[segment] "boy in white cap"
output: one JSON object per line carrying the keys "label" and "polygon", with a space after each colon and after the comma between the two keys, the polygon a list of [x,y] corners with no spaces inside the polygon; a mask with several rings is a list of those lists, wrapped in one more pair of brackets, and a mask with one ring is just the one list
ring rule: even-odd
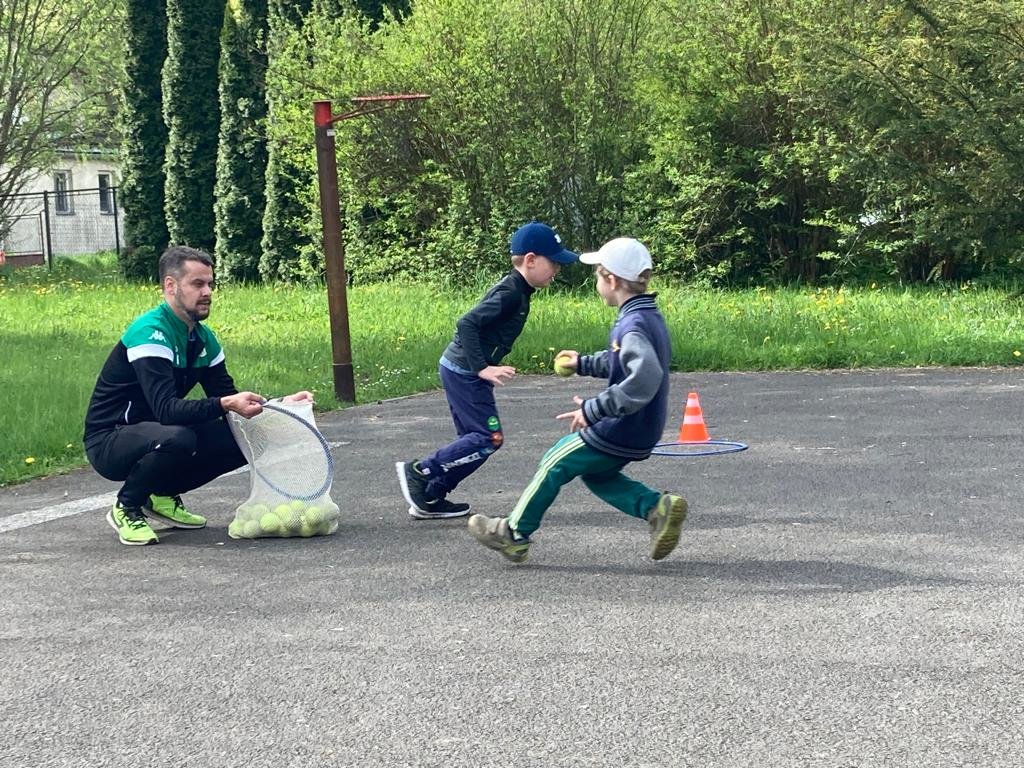
{"label": "boy in white cap", "polygon": [[562,486],[579,476],[593,493],[626,514],[648,522],[651,530],[651,558],[661,560],[675,548],[688,507],[683,497],[659,492],[621,473],[630,461],[644,460],[662,437],[667,415],[671,345],[664,318],[657,308],[654,294],[646,293],[653,263],[646,247],[634,238],[615,238],[593,253],[582,254],[579,261],[594,265],[598,293],[607,305],[620,308],[611,331],[607,350],[584,356],[573,350],[563,350],[557,357],[569,356],[559,363],[575,370],[578,375],[608,378],[608,387],[591,399],[573,398],[578,407],[555,418],[568,420],[571,433],[557,442],[543,457],[536,473],[507,518],[473,515],[468,522],[469,531],[479,542],[517,563],[526,561],[531,537]]}

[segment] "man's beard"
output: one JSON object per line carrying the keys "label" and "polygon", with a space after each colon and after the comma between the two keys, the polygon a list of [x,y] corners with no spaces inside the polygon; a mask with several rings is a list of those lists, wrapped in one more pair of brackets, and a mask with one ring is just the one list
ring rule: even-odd
{"label": "man's beard", "polygon": [[194,309],[187,309],[183,304],[180,297],[175,294],[175,304],[194,322],[199,322],[209,316],[211,305],[210,303],[197,303]]}

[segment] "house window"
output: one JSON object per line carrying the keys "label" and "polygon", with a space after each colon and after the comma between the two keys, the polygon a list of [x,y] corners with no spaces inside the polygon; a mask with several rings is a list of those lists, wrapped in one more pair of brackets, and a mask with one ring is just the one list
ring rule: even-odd
{"label": "house window", "polygon": [[111,181],[111,174],[102,172],[98,174],[98,186],[100,211],[105,214],[112,214],[114,211],[114,202]]}
{"label": "house window", "polygon": [[59,214],[73,214],[70,191],[71,191],[71,172],[66,170],[62,170],[54,172],[55,211]]}

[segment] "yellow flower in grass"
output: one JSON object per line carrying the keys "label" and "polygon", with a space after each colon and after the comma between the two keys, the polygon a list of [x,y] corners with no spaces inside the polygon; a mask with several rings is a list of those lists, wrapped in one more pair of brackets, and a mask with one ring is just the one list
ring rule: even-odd
{"label": "yellow flower in grass", "polygon": [[35,463],[35,458],[30,456],[24,459],[24,462],[28,465]]}
{"label": "yellow flower in grass", "polygon": [[1013,354],[1014,357],[1020,357],[1022,353],[1018,350],[1014,350],[1012,354]]}

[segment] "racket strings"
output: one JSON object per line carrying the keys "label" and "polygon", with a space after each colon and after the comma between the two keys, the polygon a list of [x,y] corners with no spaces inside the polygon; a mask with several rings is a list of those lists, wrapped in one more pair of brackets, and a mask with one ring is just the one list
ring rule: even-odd
{"label": "racket strings", "polygon": [[238,440],[255,476],[277,493],[287,498],[310,500],[325,493],[329,489],[333,468],[328,446],[314,426],[297,415],[268,407],[260,414],[248,420],[238,419],[233,422],[237,427]]}

